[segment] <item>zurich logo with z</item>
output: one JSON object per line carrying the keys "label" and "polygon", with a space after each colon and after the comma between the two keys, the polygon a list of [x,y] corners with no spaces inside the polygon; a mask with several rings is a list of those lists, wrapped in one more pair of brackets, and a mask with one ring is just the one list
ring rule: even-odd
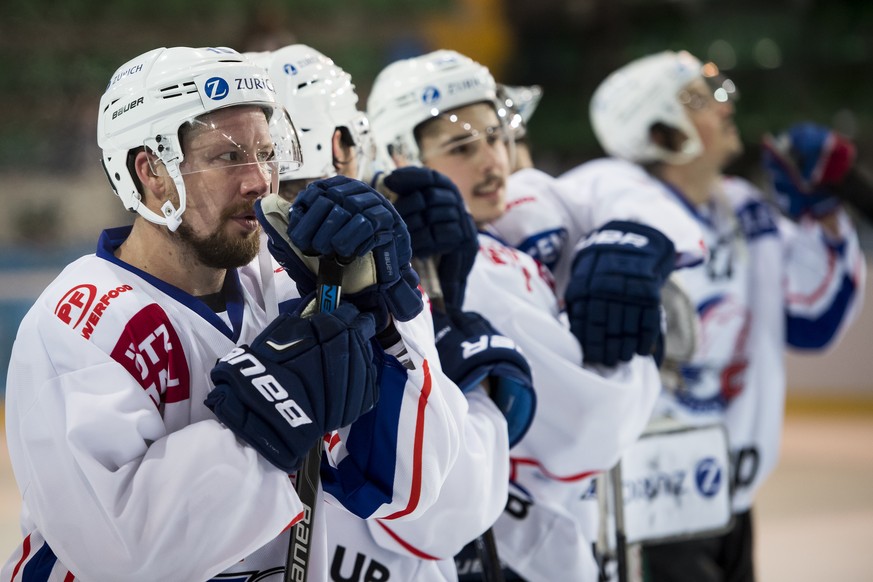
{"label": "zurich logo with z", "polygon": [[698,462],[695,471],[695,481],[699,492],[705,497],[713,497],[719,492],[722,482],[722,470],[717,461],[711,457],[707,457]]}
{"label": "zurich logo with z", "polygon": [[438,102],[441,96],[438,88],[434,86],[428,86],[423,90],[422,97],[422,102],[426,104],[432,104]]}
{"label": "zurich logo with z", "polygon": [[293,64],[289,63],[288,63],[283,66],[283,70],[287,75],[292,76],[298,74],[298,70]]}
{"label": "zurich logo with z", "polygon": [[226,97],[229,93],[229,86],[226,80],[220,77],[212,77],[206,81],[204,88],[206,96],[213,100],[220,100]]}

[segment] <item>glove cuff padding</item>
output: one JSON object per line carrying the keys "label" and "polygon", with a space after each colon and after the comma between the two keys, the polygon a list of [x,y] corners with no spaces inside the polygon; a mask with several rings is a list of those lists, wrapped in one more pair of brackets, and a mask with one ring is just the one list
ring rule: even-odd
{"label": "glove cuff padding", "polygon": [[378,398],[377,374],[370,340],[374,334],[373,317],[368,314],[361,314],[352,304],[342,304],[332,313],[316,313],[309,319],[293,314],[281,314],[248,346],[240,345],[219,361],[209,374],[215,387],[204,402],[225,425],[274,465],[289,473],[296,470],[309,449],[326,433],[348,425],[374,406]]}
{"label": "glove cuff padding", "polygon": [[536,399],[530,366],[515,342],[499,333],[487,320],[477,313],[452,310],[447,314],[435,310],[433,314],[437,345],[444,373],[464,392],[474,389],[487,379],[487,385],[491,398],[507,419],[511,447],[521,439],[531,424],[536,406]]}

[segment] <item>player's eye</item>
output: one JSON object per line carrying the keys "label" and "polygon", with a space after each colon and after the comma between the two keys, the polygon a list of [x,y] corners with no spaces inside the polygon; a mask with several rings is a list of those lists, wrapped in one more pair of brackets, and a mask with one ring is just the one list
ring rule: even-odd
{"label": "player's eye", "polygon": [[238,163],[242,160],[242,156],[239,151],[235,150],[231,150],[223,153],[217,156],[218,159],[224,162],[231,163]]}

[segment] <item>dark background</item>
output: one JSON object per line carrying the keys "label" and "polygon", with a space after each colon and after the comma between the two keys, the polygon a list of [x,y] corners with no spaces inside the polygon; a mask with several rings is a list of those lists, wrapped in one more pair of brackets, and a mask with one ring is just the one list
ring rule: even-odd
{"label": "dark background", "polygon": [[587,120],[587,102],[595,86],[611,71],[634,57],[665,49],[687,49],[704,60],[713,60],[734,79],[742,92],[736,119],[747,144],[747,155],[735,168],[742,173],[755,173],[760,135],[802,119],[830,124],[857,140],[865,164],[869,164],[873,141],[873,2],[852,0],[353,0],[344,2],[320,0],[241,2],[237,0],[194,0],[156,3],[139,0],[40,2],[29,0],[3,0],[0,40],[0,170],[75,173],[95,164],[94,132],[98,99],[110,75],[122,62],[156,46],[230,46],[242,51],[276,47],[298,41],[322,51],[351,73],[364,103],[372,78],[388,61],[437,48],[454,48],[490,66],[498,80],[512,84],[540,84],[546,91],[530,129],[539,165],[556,173],[600,153]]}

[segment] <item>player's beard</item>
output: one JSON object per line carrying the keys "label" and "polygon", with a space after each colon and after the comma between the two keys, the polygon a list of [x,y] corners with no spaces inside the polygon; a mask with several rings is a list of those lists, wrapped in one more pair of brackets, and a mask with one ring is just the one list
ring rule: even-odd
{"label": "player's beard", "polygon": [[[225,229],[226,224],[231,218],[251,209],[251,205],[242,205],[223,212],[214,230],[206,236],[198,236],[188,224],[183,221],[177,229],[176,234],[189,248],[200,263],[208,267],[220,269],[228,269],[240,267],[249,263],[258,255],[260,240],[259,229],[245,235],[230,236]],[[255,211],[251,210],[252,216]]]}

